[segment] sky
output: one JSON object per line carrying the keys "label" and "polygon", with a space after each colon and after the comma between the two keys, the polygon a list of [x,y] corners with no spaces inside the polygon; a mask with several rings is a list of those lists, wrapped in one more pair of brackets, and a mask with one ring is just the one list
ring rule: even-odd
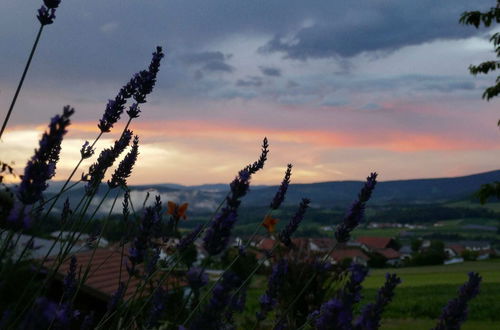
{"label": "sky", "polygon": [[[141,116],[132,122],[131,128],[140,138],[140,155],[129,184],[172,183],[193,184],[230,182],[241,168],[259,158],[262,138],[269,138],[270,150],[265,169],[252,178],[255,184],[279,184],[288,163],[294,164],[292,181],[298,183],[345,180],[361,180],[375,170],[382,181],[391,180],[459,176],[499,169],[500,133],[497,128],[499,99],[481,100],[485,88],[493,84],[495,75],[473,77],[468,71],[469,66],[495,57],[489,36],[500,29],[477,29],[457,23],[461,13],[470,10],[488,10],[494,0],[360,0],[356,1],[326,0],[188,0],[62,0],[55,22],[45,28],[25,83],[0,146],[0,158],[13,164],[19,175],[51,118],[69,104],[77,110],[64,141],[55,179],[64,180],[79,160],[79,150],[85,140],[92,141],[98,134],[97,123],[107,103],[133,75],[146,67],[156,46],[161,45],[167,53],[161,65],[155,89],[143,106]],[[5,0],[0,2],[0,115],[4,118],[39,26],[35,16],[41,0]],[[98,141],[96,153],[112,144],[123,126],[125,118]],[[78,173],[86,171],[95,158],[84,161]]]}

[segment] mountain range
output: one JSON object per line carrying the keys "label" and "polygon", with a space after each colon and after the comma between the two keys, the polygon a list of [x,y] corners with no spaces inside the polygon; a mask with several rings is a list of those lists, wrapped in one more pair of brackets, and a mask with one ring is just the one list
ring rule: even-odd
{"label": "mountain range", "polygon": [[[458,177],[385,181],[378,182],[371,199],[370,203],[378,205],[411,204],[421,204],[438,203],[468,199],[484,184],[500,179],[500,170]],[[189,202],[191,211],[205,211],[214,210],[224,198],[229,190],[229,184],[211,184],[192,186],[164,183],[166,184],[142,185],[130,186],[132,201],[136,208],[143,203],[148,193],[150,194],[147,204],[154,200],[154,195],[160,195],[163,202],[170,200],[179,203]],[[284,205],[296,205],[302,197],[306,197],[312,200],[311,206],[318,208],[344,207],[352,202],[356,197],[363,185],[363,181],[333,181],[327,182],[304,184],[290,184]],[[264,206],[268,205],[277,190],[278,186],[271,186],[259,185],[250,187],[250,191],[244,198],[243,203],[244,207]],[[70,200],[71,205],[76,205],[84,193],[84,184],[79,184],[62,198],[59,209],[67,195]],[[46,194],[47,198],[58,192],[63,183],[55,181],[49,187]],[[105,212],[111,206],[116,192],[111,192],[105,200],[101,209]],[[96,206],[104,196],[107,188],[103,183],[93,202]],[[116,211],[122,210],[120,205]]]}

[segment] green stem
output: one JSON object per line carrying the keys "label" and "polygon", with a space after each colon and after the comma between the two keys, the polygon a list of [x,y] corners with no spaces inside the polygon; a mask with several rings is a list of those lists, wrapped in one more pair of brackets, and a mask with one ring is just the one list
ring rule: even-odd
{"label": "green stem", "polygon": [[23,84],[29,68],[32,60],[39,41],[44,27],[45,26],[41,24],[34,43],[29,56],[23,72],[12,100],[8,111],[4,120],[2,126],[0,130],[0,140],[6,127],[14,107]]}

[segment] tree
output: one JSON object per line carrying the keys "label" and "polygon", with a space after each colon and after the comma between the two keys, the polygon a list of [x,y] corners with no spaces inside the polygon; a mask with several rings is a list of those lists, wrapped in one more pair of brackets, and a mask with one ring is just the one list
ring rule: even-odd
{"label": "tree", "polygon": [[[478,28],[482,25],[485,27],[489,27],[495,23],[500,23],[500,0],[497,0],[497,5],[486,12],[472,11],[463,13],[460,19],[460,23],[467,25],[472,25],[476,28]],[[471,65],[469,68],[470,73],[474,75],[481,74],[487,74],[500,68],[500,61],[496,60],[489,61],[486,61],[477,65]],[[488,101],[492,98],[498,96],[500,93],[500,74],[496,79],[496,84],[485,89],[482,97]],[[497,32],[490,37],[490,42],[493,44],[497,58],[500,58],[500,32]],[[498,124],[500,127],[500,119]]]}
{"label": "tree", "polygon": [[[491,7],[489,11],[484,12],[476,11],[471,11],[463,13],[460,19],[460,23],[467,25],[473,25],[476,29],[481,26],[488,27],[495,23],[500,23],[500,0],[497,0],[496,7]],[[482,185],[480,189],[476,194],[479,199],[481,204],[483,204],[491,197],[495,197],[500,200],[500,181],[496,181],[492,183]],[[486,61],[477,65],[471,65],[469,68],[470,73],[474,75],[481,74],[487,74],[500,68],[500,60],[492,60],[490,61]],[[482,97],[488,101],[492,98],[498,96],[500,93],[500,75],[498,75],[496,79],[496,84],[485,89]],[[497,32],[490,37],[490,42],[493,44],[497,58],[500,58],[500,32]],[[500,119],[496,125],[500,126]]]}

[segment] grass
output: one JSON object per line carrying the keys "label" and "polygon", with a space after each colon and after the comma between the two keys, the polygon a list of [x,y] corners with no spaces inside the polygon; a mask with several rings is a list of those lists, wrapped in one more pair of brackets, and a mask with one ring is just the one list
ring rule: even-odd
{"label": "grass", "polygon": [[[485,261],[465,262],[460,264],[402,268],[396,269],[380,269],[372,270],[362,285],[364,298],[358,307],[358,313],[360,307],[366,303],[373,301],[378,290],[383,285],[386,272],[395,272],[403,279],[403,283],[397,288],[395,297],[384,313],[381,329],[429,329],[433,327],[443,308],[449,300],[455,297],[458,289],[467,279],[467,274],[470,270],[479,272],[483,278],[480,294],[472,301],[469,307],[469,316],[462,329],[469,330],[475,329],[482,330],[498,329],[500,322],[500,300],[500,259],[494,259]],[[264,292],[267,282],[264,276],[256,276],[248,293],[246,315],[250,317],[259,309],[258,301],[260,295]]]}
{"label": "grass", "polygon": [[[385,312],[382,329],[428,329],[432,327],[440,314],[441,310],[448,301],[456,296],[458,288],[467,280],[467,271],[478,271],[483,278],[480,294],[470,303],[468,321],[464,324],[464,329],[497,329],[500,321],[500,303],[498,299],[500,295],[500,259],[476,262],[465,262],[461,264],[403,268],[394,270],[404,281],[396,290],[396,296]],[[364,298],[361,305],[374,299],[378,289],[383,284],[386,271],[393,272],[393,270],[373,270],[364,283]]]}

